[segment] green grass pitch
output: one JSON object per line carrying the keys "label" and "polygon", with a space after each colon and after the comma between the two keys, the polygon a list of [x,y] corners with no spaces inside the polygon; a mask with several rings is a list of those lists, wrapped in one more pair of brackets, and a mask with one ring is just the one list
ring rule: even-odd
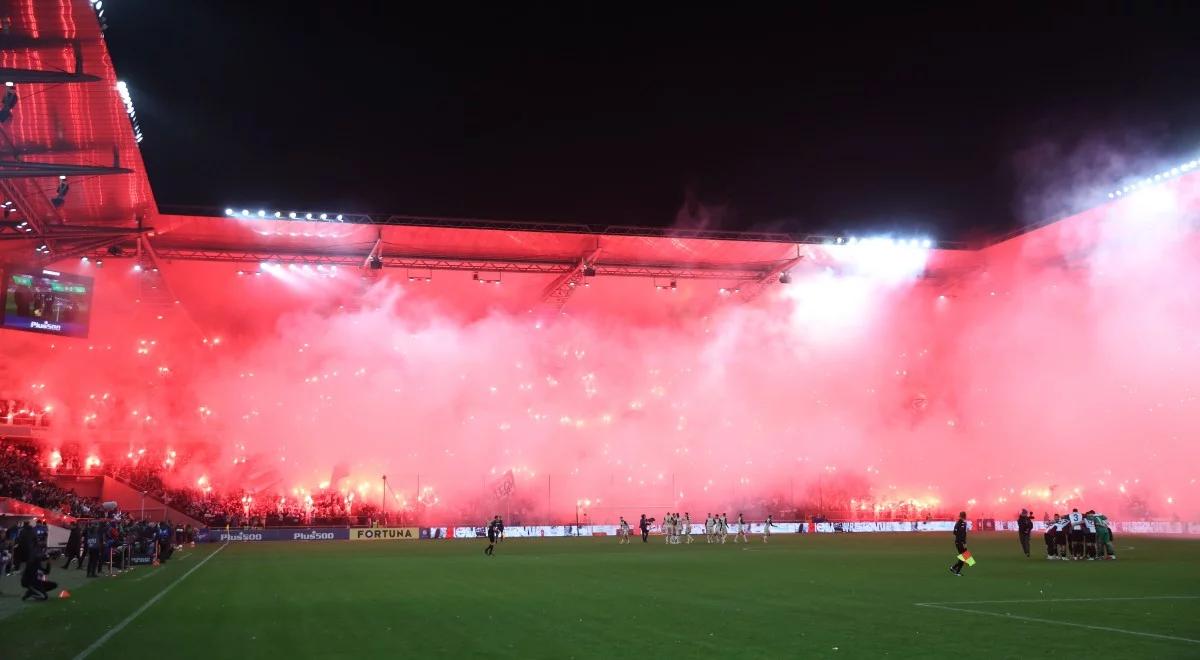
{"label": "green grass pitch", "polygon": [[[1200,541],[1126,536],[1118,539],[1116,562],[1054,562],[1021,556],[1014,534],[973,534],[970,545],[979,562],[959,579],[947,573],[954,553],[950,534],[777,535],[769,543],[672,546],[653,536],[649,545],[618,546],[614,538],[506,540],[493,558],[484,557],[482,541],[403,541],[234,544],[187,549],[160,568],[141,567],[118,577],[85,581],[57,570],[53,577],[83,583],[69,599],[16,607],[14,579],[0,583],[4,607],[17,610],[0,622],[7,634],[0,656],[9,660],[71,658],[92,647],[88,658],[128,660],[135,657],[194,658],[609,658],[621,656],[656,658],[1066,658],[1200,658]],[[93,645],[169,585],[169,591],[98,646]]]}

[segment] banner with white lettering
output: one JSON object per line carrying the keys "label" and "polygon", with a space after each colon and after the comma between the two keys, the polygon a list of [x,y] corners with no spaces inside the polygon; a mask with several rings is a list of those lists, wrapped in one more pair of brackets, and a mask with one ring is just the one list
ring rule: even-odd
{"label": "banner with white lettering", "polygon": [[349,531],[349,539],[353,541],[398,540],[412,540],[421,538],[420,529],[416,527],[410,527],[396,528],[387,527],[383,528],[351,528]]}

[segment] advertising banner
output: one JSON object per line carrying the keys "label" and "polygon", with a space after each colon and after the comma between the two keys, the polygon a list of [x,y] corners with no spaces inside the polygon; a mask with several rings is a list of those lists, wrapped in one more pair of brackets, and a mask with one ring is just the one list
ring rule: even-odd
{"label": "advertising banner", "polygon": [[[1200,523],[1191,523],[1156,521],[1140,521],[1118,522],[1109,521],[1114,532],[1137,534],[1183,534],[1196,535],[1200,534]],[[1010,521],[996,521],[996,531],[1017,531],[1017,525],[1016,520]],[[1044,533],[1047,527],[1044,521],[1034,521],[1033,533]]]}
{"label": "advertising banner", "polygon": [[197,542],[248,542],[271,541],[314,541],[345,540],[349,538],[348,530],[344,528],[268,528],[247,530],[233,529],[228,531],[220,529],[200,530],[197,535]]}
{"label": "advertising banner", "polygon": [[398,540],[412,540],[421,538],[420,529],[416,527],[404,527],[400,528],[387,527],[383,528],[353,528],[349,530],[349,539],[353,541]]}
{"label": "advertising banner", "polygon": [[1189,524],[1181,522],[1151,521],[1132,521],[1130,522],[1120,522],[1114,523],[1115,531],[1124,533],[1141,534],[1185,534],[1189,533]]}
{"label": "advertising banner", "polygon": [[[615,536],[617,532],[617,525],[569,525],[565,526],[521,526],[507,527],[504,532],[505,538],[550,538],[600,536]],[[786,522],[773,524],[772,534],[783,534],[802,533],[808,531],[809,523]],[[486,528],[481,526],[475,527],[456,527],[451,529],[453,538],[486,538]],[[748,532],[757,535],[763,534],[765,523],[748,523]],[[692,534],[699,537],[704,536],[704,525],[692,523]],[[736,535],[737,529],[734,524],[729,531],[730,535]],[[818,531],[833,531],[833,524],[829,523],[827,529]],[[656,529],[652,532],[656,536],[661,535],[661,530]],[[630,531],[635,535],[641,533],[635,528]],[[876,530],[854,530],[858,531],[878,531]]]}
{"label": "advertising banner", "polygon": [[[888,521],[853,521],[816,523],[814,531],[818,533],[843,533],[898,532],[949,532],[953,530],[954,521],[914,521],[910,522]],[[968,528],[973,527],[972,523],[968,520]]]}
{"label": "advertising banner", "polygon": [[[317,541],[338,540],[372,541],[459,538],[486,538],[486,528],[481,526],[461,527],[410,528],[276,528],[226,531],[220,529],[200,530],[196,539],[201,542]],[[855,521],[811,523],[777,522],[772,528],[772,534],[818,533],[925,532],[951,532],[955,521],[945,520],[907,522],[885,521]],[[613,536],[617,533],[614,525],[559,525],[555,526],[509,526],[504,531],[505,538],[547,538]],[[1114,532],[1130,534],[1200,534],[1200,523],[1186,523],[1137,521],[1113,523]],[[996,531],[1015,531],[1015,521],[996,521]],[[762,522],[748,523],[750,534],[763,534],[765,526]],[[692,535],[703,537],[703,525],[693,523]],[[1035,533],[1041,533],[1045,526],[1041,521],[1035,521]],[[729,535],[737,535],[737,525],[731,523]],[[974,521],[969,521],[969,527],[974,529]],[[637,529],[632,529],[634,536],[639,533]]]}
{"label": "advertising banner", "polygon": [[[509,526],[504,529],[504,538],[551,538],[605,535],[616,535],[616,525],[559,525],[557,526]],[[456,527],[452,529],[454,538],[486,538],[486,527],[478,526],[476,527]]]}

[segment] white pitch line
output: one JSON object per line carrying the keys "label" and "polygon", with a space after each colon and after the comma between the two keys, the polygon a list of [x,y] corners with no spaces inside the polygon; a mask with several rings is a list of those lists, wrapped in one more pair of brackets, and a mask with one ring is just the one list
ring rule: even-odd
{"label": "white pitch line", "polygon": [[1046,599],[993,600],[961,601],[922,603],[913,603],[919,606],[943,605],[994,604],[1017,603],[1043,603],[1066,602],[1089,602],[1112,601],[1145,600],[1179,600],[1200,599],[1200,595],[1169,595],[1165,596],[1114,597],[1084,598]]}
{"label": "white pitch line", "polygon": [[[978,614],[1025,621],[1043,623],[1059,626],[1067,626],[1153,638],[1197,644],[1200,644],[1200,640],[1173,636],[1114,628],[1032,617],[964,608],[952,607],[931,603],[913,603],[918,606]],[[1019,601],[1023,602],[1034,602],[1032,601]]]}
{"label": "white pitch line", "polygon": [[173,588],[206,563],[210,559],[228,546],[227,542],[195,565],[179,578],[169,584],[135,611],[99,638],[88,647],[75,656],[74,660],[82,660],[98,649],[111,638],[122,630],[147,609],[154,604]]}

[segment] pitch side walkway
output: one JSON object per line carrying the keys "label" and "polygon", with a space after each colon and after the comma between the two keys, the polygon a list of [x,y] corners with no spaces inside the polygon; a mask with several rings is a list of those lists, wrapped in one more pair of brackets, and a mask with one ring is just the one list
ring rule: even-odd
{"label": "pitch side walkway", "polygon": [[[49,579],[58,583],[58,587],[49,594],[53,600],[57,600],[60,592],[64,589],[74,596],[87,590],[105,589],[108,583],[114,583],[135,581],[140,582],[152,577],[159,571],[184,564],[193,564],[199,548],[184,548],[173,555],[172,559],[163,566],[138,566],[124,572],[119,572],[114,576],[109,576],[104,568],[99,578],[86,578],[86,568],[77,570],[73,561],[70,569],[65,570],[61,568],[65,560],[61,558],[52,562]],[[20,584],[20,573],[16,572],[8,576],[0,576],[0,622],[28,608],[42,608],[51,607],[60,608],[61,604],[48,602],[22,601],[21,597],[25,590]],[[204,549],[202,554],[207,555],[209,549]]]}

